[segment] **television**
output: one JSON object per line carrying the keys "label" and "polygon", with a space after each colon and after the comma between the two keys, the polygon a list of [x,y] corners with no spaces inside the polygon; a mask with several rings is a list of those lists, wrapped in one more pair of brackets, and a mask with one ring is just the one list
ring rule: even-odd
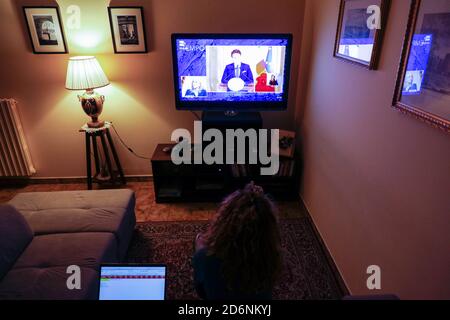
{"label": "television", "polygon": [[203,111],[231,111],[235,112],[278,111],[287,109],[292,47],[292,34],[172,34],[173,65],[176,108],[180,110]]}

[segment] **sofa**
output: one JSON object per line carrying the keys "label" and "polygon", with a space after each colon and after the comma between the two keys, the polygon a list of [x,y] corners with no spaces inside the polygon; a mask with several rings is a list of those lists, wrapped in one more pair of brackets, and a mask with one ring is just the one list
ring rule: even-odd
{"label": "sofa", "polygon": [[[97,299],[99,282],[99,267],[101,263],[115,263],[124,261],[134,230],[136,221],[134,209],[135,205],[135,196],[132,190],[117,190],[73,191],[23,193],[19,194],[7,204],[0,206],[0,299],[67,299],[74,300]],[[81,289],[68,289],[67,281],[71,274],[67,272],[70,265],[79,266],[81,273]]]}

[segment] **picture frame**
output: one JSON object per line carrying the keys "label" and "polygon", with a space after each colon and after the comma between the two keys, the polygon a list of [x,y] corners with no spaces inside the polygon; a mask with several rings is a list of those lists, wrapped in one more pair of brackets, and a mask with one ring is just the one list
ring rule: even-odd
{"label": "picture frame", "polygon": [[127,54],[146,53],[148,52],[143,7],[108,7],[108,12],[110,24],[111,34],[113,42],[114,50],[116,54]]}
{"label": "picture frame", "polygon": [[64,31],[60,14],[59,7],[55,6],[24,6],[23,9],[28,32],[34,54],[64,54],[68,53]]}
{"label": "picture frame", "polygon": [[450,28],[450,2],[445,0],[437,0],[430,2],[419,0],[411,0],[410,14],[405,36],[393,101],[393,107],[401,112],[412,115],[418,119],[450,133]]}
{"label": "picture frame", "polygon": [[280,130],[279,131],[279,155],[282,157],[292,158],[294,157],[295,149],[296,133],[294,131]]}
{"label": "picture frame", "polygon": [[[338,59],[372,70],[377,69],[380,56],[385,27],[387,22],[391,0],[341,0],[333,56]],[[368,21],[372,14],[368,12],[368,7],[376,4],[380,9],[380,16],[381,22],[379,28],[371,30],[368,26]]]}

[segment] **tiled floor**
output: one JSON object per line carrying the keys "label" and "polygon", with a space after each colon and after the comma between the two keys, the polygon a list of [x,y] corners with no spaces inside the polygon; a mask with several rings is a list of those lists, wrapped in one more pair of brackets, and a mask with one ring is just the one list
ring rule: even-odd
{"label": "tiled floor", "polygon": [[[138,222],[155,221],[178,221],[201,220],[208,220],[215,214],[217,207],[217,203],[193,203],[171,204],[157,204],[154,200],[154,191],[152,182],[130,182],[126,187],[135,191],[137,199],[136,210],[136,214]],[[86,190],[86,184],[32,184],[27,186],[18,188],[0,188],[0,203],[5,203],[14,197],[17,193],[24,192],[40,192],[53,191],[76,190]],[[281,218],[300,218],[305,216],[305,210],[300,201],[294,201],[290,202],[284,202],[278,203]]]}

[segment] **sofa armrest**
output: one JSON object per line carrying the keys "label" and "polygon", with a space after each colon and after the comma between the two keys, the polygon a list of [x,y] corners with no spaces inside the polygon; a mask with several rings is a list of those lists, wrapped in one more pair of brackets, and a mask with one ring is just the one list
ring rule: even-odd
{"label": "sofa armrest", "polygon": [[0,205],[0,236],[1,234],[0,243],[0,281],[5,276],[28,245],[33,240],[33,233],[25,218],[14,207],[7,205]]}

